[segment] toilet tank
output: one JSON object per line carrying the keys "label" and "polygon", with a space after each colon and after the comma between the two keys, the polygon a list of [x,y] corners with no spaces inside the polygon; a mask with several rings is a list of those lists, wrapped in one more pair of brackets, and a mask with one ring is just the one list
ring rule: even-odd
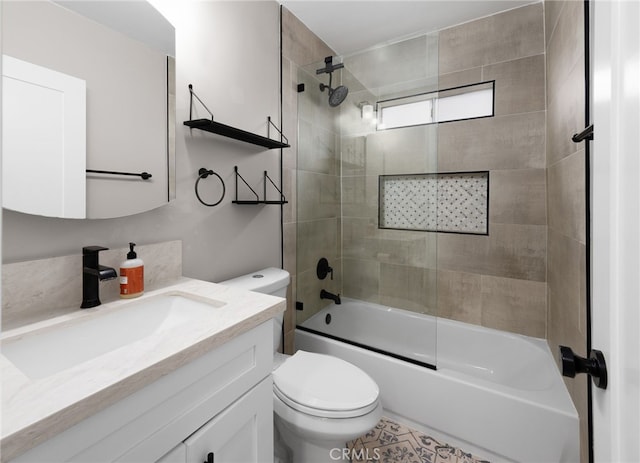
{"label": "toilet tank", "polygon": [[[290,280],[290,276],[288,272],[282,269],[270,267],[258,271],[221,282],[219,284],[276,296],[286,298],[287,288]],[[281,345],[283,341],[283,335],[282,331],[284,316],[283,312],[273,318],[274,340],[274,353]]]}
{"label": "toilet tank", "polygon": [[290,276],[288,272],[282,269],[270,267],[258,271],[221,282],[222,285],[237,287],[243,289],[286,298],[287,287],[290,280]]}

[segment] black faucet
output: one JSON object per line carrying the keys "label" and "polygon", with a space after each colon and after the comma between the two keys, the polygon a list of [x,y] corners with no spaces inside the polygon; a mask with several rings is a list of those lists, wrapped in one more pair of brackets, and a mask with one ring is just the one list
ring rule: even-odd
{"label": "black faucet", "polygon": [[322,289],[320,293],[320,298],[323,299],[329,299],[334,301],[337,305],[341,304],[340,295],[336,295],[327,291],[323,289]]}
{"label": "black faucet", "polygon": [[116,270],[110,267],[100,265],[98,254],[100,251],[109,249],[101,246],[88,246],[82,248],[83,254],[83,269],[82,273],[83,285],[83,298],[81,308],[90,308],[95,307],[101,304],[99,297],[99,281],[105,280],[109,280],[117,278]]}

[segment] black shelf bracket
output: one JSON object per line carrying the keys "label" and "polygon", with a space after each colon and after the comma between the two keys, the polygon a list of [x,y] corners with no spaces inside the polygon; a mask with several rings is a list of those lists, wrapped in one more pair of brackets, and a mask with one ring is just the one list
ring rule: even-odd
{"label": "black shelf bracket", "polygon": [[267,118],[268,125],[267,126],[267,138],[271,140],[270,133],[270,127],[273,127],[277,132],[281,139],[281,140],[284,139],[286,147],[290,146],[288,139],[282,132],[273,122],[270,115]]}
{"label": "black shelf bracket", "polygon": [[[282,192],[268,175],[267,171],[265,169],[264,174],[264,199],[263,204],[286,204],[287,200]],[[267,200],[267,179],[278,193],[281,198],[278,200],[270,200],[272,201]]]}
{"label": "black shelf bracket", "polygon": [[204,103],[197,95],[193,90],[193,86],[194,85],[190,84],[188,86],[190,94],[190,103],[189,120],[192,121],[193,119],[192,112],[193,114],[193,102],[194,96],[197,100],[211,116],[211,121],[213,121],[214,117],[212,113]]}
{"label": "black shelf bracket", "polygon": [[[237,204],[260,204],[261,202],[258,195],[255,191],[246,181],[240,174],[237,166],[234,166],[235,176],[235,200],[232,201],[232,203]],[[251,191],[255,196],[257,198],[254,200],[238,200],[238,180],[239,178]]]}
{"label": "black shelf bracket", "polygon": [[[262,201],[256,192],[246,181],[239,172],[237,166],[234,166],[235,176],[235,199],[231,202],[235,204],[245,205],[268,204],[277,204],[281,205],[287,203],[285,196],[268,175],[267,171],[264,171],[264,198]],[[247,200],[238,200],[238,179],[240,179],[249,189],[255,197],[255,199]],[[269,181],[280,195],[280,200],[267,200],[267,180]]]}
{"label": "black shelf bracket", "polygon": [[[193,129],[197,129],[223,136],[270,149],[290,147],[288,140],[277,126],[272,122],[270,115],[267,119],[267,137],[256,134],[214,121],[213,114],[196,94],[193,90],[193,86],[189,83],[190,99],[189,121],[184,121],[184,125]],[[193,119],[193,112],[194,98],[201,104],[210,115],[212,119]],[[284,139],[287,143],[269,138],[271,125],[275,128],[279,135],[281,140]]]}

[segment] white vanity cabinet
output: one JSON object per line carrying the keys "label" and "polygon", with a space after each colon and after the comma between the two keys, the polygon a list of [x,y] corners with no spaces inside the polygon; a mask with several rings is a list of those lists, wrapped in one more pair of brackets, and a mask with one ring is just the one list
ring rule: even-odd
{"label": "white vanity cabinet", "polygon": [[273,409],[271,372],[273,335],[272,320],[268,321],[236,337],[229,333],[230,340],[146,386],[12,460],[12,462],[125,462],[206,463],[210,452],[215,463],[236,462],[273,462]]}
{"label": "white vanity cabinet", "polygon": [[253,463],[269,461],[273,460],[272,412],[272,383],[270,379],[265,379],[228,408],[208,422],[186,440],[160,459],[157,463]]}

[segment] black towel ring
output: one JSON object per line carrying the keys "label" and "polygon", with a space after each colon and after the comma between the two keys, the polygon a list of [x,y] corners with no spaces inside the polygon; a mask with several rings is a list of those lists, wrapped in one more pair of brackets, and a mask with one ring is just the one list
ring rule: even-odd
{"label": "black towel ring", "polygon": [[[215,206],[221,203],[225,195],[226,190],[224,182],[222,178],[215,172],[211,170],[208,170],[204,168],[200,168],[198,172],[199,176],[195,184],[195,193],[197,198],[203,205],[211,207]],[[210,175],[215,175],[220,181],[222,185],[222,194],[220,198],[217,202],[213,203],[207,203],[202,200],[198,192],[198,185],[201,179],[208,177]]]}

